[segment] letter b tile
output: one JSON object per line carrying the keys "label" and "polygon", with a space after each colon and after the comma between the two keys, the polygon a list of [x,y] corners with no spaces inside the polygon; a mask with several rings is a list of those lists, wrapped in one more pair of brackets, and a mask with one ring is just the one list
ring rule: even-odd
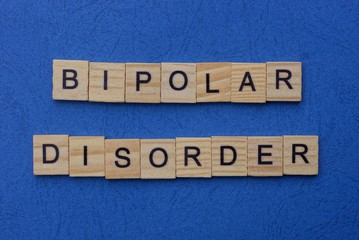
{"label": "letter b tile", "polygon": [[54,100],[74,100],[87,101],[89,93],[88,91],[89,77],[89,61],[64,60],[53,60],[53,90],[52,95]]}

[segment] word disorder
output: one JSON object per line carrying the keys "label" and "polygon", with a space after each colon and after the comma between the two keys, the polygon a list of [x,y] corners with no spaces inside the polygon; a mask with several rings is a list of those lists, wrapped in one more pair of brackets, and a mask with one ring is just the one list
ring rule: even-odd
{"label": "word disorder", "polygon": [[72,100],[102,102],[154,103],[185,103],[208,102],[225,102],[264,103],[268,101],[301,101],[302,96],[302,62],[237,63],[114,63],[105,63],[71,60],[53,60],[53,100]]}
{"label": "word disorder", "polygon": [[251,137],[233,137],[189,138],[163,139],[106,139],[101,136],[95,137],[85,136],[81,137],[64,135],[33,135],[33,162],[35,175],[69,175],[73,177],[105,177],[109,179],[139,178],[146,179],[173,179],[177,177],[198,177],[209,178],[213,176],[272,176],[295,175],[318,175],[318,136]]}

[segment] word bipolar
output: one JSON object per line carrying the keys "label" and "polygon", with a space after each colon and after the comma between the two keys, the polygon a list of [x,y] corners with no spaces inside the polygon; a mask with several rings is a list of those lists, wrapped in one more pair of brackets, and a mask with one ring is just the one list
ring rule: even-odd
{"label": "word bipolar", "polygon": [[33,162],[35,175],[69,175],[73,177],[105,177],[109,179],[137,178],[148,179],[173,179],[177,177],[198,177],[209,178],[213,176],[272,176],[295,175],[318,175],[318,136],[251,137],[230,137],[194,138],[159,139],[106,139],[102,136],[92,137],[88,136],[80,137],[64,135],[33,135]]}
{"label": "word bipolar", "polygon": [[298,62],[239,63],[105,63],[70,60],[53,60],[53,100],[72,100],[102,102],[154,103],[185,103],[208,102],[231,102],[254,103],[264,103],[268,101],[301,101],[302,96],[302,64]]}

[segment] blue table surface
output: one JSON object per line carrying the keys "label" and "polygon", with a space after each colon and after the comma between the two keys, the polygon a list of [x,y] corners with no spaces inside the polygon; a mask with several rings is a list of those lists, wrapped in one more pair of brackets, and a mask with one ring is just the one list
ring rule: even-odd
{"label": "blue table surface", "polygon": [[[359,239],[359,152],[359,1],[300,1],[168,1],[1,1],[0,14],[0,153],[0,239],[242,239]],[[318,177],[288,176],[280,178],[233,178],[154,180],[125,180],[111,181],[100,178],[72,178],[64,176],[35,177],[32,172],[32,134],[104,135],[108,138],[172,138],[186,136],[243,135],[262,135],[311,134],[320,136],[320,167]],[[182,62],[219,61],[240,62],[303,61],[303,100],[299,103],[235,104],[228,103],[186,104],[111,104],[52,100],[52,59],[77,59],[110,62]]]}

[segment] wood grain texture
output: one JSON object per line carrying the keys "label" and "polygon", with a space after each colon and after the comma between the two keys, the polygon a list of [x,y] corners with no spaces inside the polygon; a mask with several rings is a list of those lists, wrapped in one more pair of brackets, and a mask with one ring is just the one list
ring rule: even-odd
{"label": "wood grain texture", "polygon": [[[284,136],[283,139],[284,143],[283,156],[283,171],[285,175],[318,175],[318,158],[319,144],[318,146],[319,136]],[[301,156],[295,155],[294,164],[293,161],[293,157],[292,150],[293,144],[303,144],[307,146],[308,150],[304,155],[308,162],[307,164]],[[305,150],[303,146],[298,146],[294,148],[298,152],[302,152]]]}
{"label": "wood grain texture", "polygon": [[[197,89],[196,84],[196,63],[161,63],[161,102],[170,103],[196,103],[196,93]],[[181,71],[185,73],[187,77],[188,81],[187,82],[187,86],[182,90],[176,90],[171,87],[170,82],[170,76],[176,71]],[[175,88],[181,88],[185,82],[183,74],[173,74],[172,82]]]}
{"label": "wood grain texture", "polygon": [[[214,62],[212,63],[197,63],[197,102],[231,102],[231,63],[219,62]],[[209,85],[211,90],[217,90],[220,92],[213,92],[207,93],[207,75],[208,74],[210,84]]]}
{"label": "wood grain texture", "polygon": [[[90,62],[89,79],[89,101],[98,102],[124,102],[125,98],[125,63],[112,63],[94,62]],[[104,89],[105,70],[107,75],[107,89]]]}
{"label": "wood grain texture", "polygon": [[[231,82],[231,102],[256,103],[266,103],[266,63],[232,63],[231,68],[232,75]],[[249,77],[245,77],[247,72],[248,72],[253,82],[255,89],[250,86],[246,85],[243,86],[242,91],[239,91],[241,86],[242,82],[249,83]]]}
{"label": "wood grain texture", "polygon": [[[142,103],[160,103],[161,95],[161,64],[151,63],[126,63],[126,94],[125,92],[126,98],[125,102]],[[136,90],[136,72],[147,72],[151,74],[151,78],[150,82],[146,83],[141,83],[139,91]],[[141,80],[147,80],[147,76],[141,75]]]}
{"label": "wood grain texture", "polygon": [[[105,176],[105,168],[104,155],[105,157],[104,148],[104,137],[98,136],[86,136],[80,137],[78,136],[74,137],[70,136],[69,139],[70,171],[70,177],[101,177]],[[84,156],[84,146],[87,146],[87,165],[85,165]]]}
{"label": "wood grain texture", "polygon": [[[248,137],[248,176],[283,176],[283,137]],[[271,154],[271,156],[262,156],[262,162],[272,162],[272,164],[264,165],[259,165],[259,145],[264,145],[271,146],[271,148],[262,148],[261,152],[265,154]]]}
{"label": "wood grain texture", "polygon": [[[65,60],[53,60],[53,88],[52,93],[53,99],[58,100],[71,100],[88,101],[88,87],[89,77],[88,79],[89,71],[89,61]],[[63,89],[63,70],[67,70],[65,69],[75,70],[77,74],[76,78],[78,82],[78,86],[74,89]],[[68,81],[68,86],[73,86],[73,81]],[[67,73],[67,77],[73,77],[73,73]]]}
{"label": "wood grain texture", "polygon": [[[69,175],[69,166],[68,143],[68,135],[33,135],[33,171],[34,175]],[[43,144],[54,144],[58,149],[58,153],[59,153],[57,162],[51,163],[43,163]],[[46,147],[46,160],[54,160],[56,156],[56,150],[52,147]]]}
{"label": "wood grain texture", "polygon": [[[212,174],[211,175],[212,169],[211,171],[212,166],[211,159],[211,138],[176,138],[176,177],[197,177],[210,178]],[[188,164],[189,165],[185,166],[185,147],[193,147],[191,146],[199,148],[200,152],[199,156],[197,158],[201,166],[198,166],[196,162],[191,158],[188,159]],[[188,153],[190,154],[194,154],[197,152],[194,150],[189,150]]]}
{"label": "wood grain texture", "polygon": [[[212,139],[212,176],[247,176],[247,137],[229,137],[213,136]],[[221,165],[221,146],[229,146],[234,148],[236,152],[235,151],[236,156],[235,161],[232,165]],[[223,161],[227,163],[233,161],[234,157],[232,150],[226,149],[223,152],[223,157],[224,157]]]}
{"label": "wood grain texture", "polygon": [[[302,62],[267,62],[267,101],[301,101],[302,97]],[[279,81],[279,89],[276,88],[276,73],[278,69],[289,70],[292,75],[288,81],[293,89],[290,89],[286,83],[282,81]],[[280,73],[278,77],[283,78],[288,77],[288,73]]]}
{"label": "wood grain texture", "polygon": [[[140,160],[140,139],[105,139],[105,179],[139,179],[141,175]],[[116,165],[122,166],[126,166],[128,163],[126,159],[119,159],[116,155],[116,151],[120,148],[122,149],[118,151],[118,155],[129,158],[129,165],[126,167],[119,167]]]}
{"label": "wood grain texture", "polygon": [[[172,179],[176,178],[176,143],[175,139],[141,139],[141,179]],[[152,155],[153,162],[157,167],[153,166],[150,161],[151,151],[156,148],[161,148],[162,150],[155,151]],[[165,162],[165,152],[167,155],[167,162]]]}

